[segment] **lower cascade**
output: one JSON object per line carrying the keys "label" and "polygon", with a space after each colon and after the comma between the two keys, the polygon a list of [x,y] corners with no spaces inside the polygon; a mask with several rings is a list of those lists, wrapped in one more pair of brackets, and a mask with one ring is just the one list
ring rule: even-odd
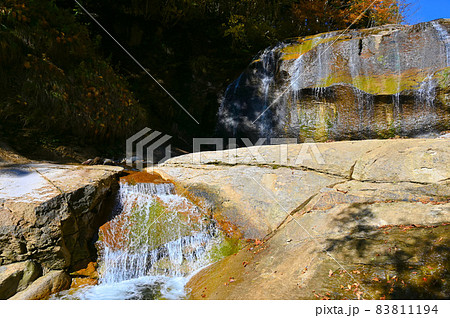
{"label": "lower cascade", "polygon": [[121,183],[112,219],[99,229],[99,239],[96,244],[99,254],[98,268],[99,280],[97,285],[74,288],[56,295],[55,299],[182,299],[187,296],[185,285],[192,274],[219,258],[219,247],[226,241],[212,219],[201,209],[186,198],[176,193],[174,183],[139,183],[135,184]]}

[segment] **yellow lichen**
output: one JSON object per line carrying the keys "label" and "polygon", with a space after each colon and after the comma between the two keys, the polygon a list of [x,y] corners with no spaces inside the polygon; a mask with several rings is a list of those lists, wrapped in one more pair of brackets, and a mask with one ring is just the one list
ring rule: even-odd
{"label": "yellow lichen", "polygon": [[418,89],[423,81],[428,77],[432,70],[428,69],[423,69],[413,68],[415,69],[410,69],[399,74],[389,73],[374,75],[362,75],[353,77],[348,73],[344,73],[343,71],[331,74],[327,77],[319,81],[315,87],[329,87],[338,84],[349,84],[360,90],[373,95],[394,95],[403,91]]}
{"label": "yellow lichen", "polygon": [[323,38],[323,35],[319,34],[320,35],[311,36],[298,39],[298,43],[297,43],[284,47],[281,51],[283,54],[281,58],[283,60],[289,60],[296,59],[320,45],[324,43],[330,43],[332,46],[334,42],[341,41],[349,39],[349,36],[345,35],[338,36],[334,36]]}

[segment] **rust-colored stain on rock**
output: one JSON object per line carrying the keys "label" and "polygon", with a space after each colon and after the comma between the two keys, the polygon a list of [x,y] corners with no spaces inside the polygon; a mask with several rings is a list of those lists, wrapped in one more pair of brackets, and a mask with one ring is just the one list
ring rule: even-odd
{"label": "rust-colored stain on rock", "polygon": [[127,175],[119,179],[123,183],[135,184],[138,183],[170,183],[172,182],[166,180],[161,177],[161,175],[155,172],[153,173],[149,173],[144,171],[141,171],[137,172],[131,172]]}

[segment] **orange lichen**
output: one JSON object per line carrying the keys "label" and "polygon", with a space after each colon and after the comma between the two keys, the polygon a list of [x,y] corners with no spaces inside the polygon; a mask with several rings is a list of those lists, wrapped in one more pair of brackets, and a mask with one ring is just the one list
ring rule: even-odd
{"label": "orange lichen", "polygon": [[131,184],[142,183],[170,183],[170,181],[168,181],[162,178],[158,173],[154,172],[155,173],[149,173],[144,171],[141,171],[137,172],[131,172],[127,175],[123,177],[120,178],[121,183],[127,183]]}
{"label": "orange lichen", "polygon": [[98,275],[97,270],[98,265],[97,262],[90,262],[87,266],[86,268],[79,270],[71,274],[72,276],[76,276],[87,277],[93,279],[98,279]]}
{"label": "orange lichen", "polygon": [[110,221],[106,223],[100,227],[99,232],[100,239],[104,245],[108,246],[108,247],[113,249],[118,250],[125,248],[126,241],[125,239],[128,235],[129,228],[123,225],[129,220],[129,215],[125,214],[120,214]]}
{"label": "orange lichen", "polygon": [[70,288],[78,288],[82,287],[87,286],[97,285],[98,281],[99,280],[87,277],[75,277],[77,278],[73,278],[72,281]]}

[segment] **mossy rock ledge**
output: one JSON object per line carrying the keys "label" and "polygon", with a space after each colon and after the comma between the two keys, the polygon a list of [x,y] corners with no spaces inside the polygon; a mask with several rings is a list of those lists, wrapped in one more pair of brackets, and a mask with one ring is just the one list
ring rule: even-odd
{"label": "mossy rock ledge", "polygon": [[218,131],[221,135],[239,137],[283,137],[296,138],[301,141],[312,138],[316,141],[378,138],[388,138],[396,135],[414,137],[450,129],[450,67],[450,19],[443,19],[414,25],[388,25],[369,29],[338,31],[288,40],[263,51],[229,87],[225,94],[219,113]]}

